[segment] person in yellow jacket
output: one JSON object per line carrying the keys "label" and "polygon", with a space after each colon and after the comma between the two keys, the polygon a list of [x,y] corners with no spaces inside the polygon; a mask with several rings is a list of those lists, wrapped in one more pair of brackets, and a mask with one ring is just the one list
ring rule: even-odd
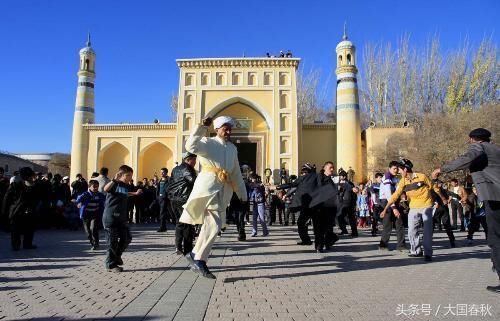
{"label": "person in yellow jacket", "polygon": [[[402,159],[398,166],[399,173],[402,177],[397,186],[395,191],[392,195],[380,216],[384,217],[386,212],[393,203],[397,201],[404,191],[409,199],[409,204],[410,210],[408,214],[408,236],[411,247],[409,257],[419,257],[424,256],[427,262],[432,261],[432,243],[434,202],[431,195],[431,188],[441,197],[439,189],[425,174],[413,172],[413,165],[411,161],[407,159]],[[423,252],[419,235],[418,228],[421,216],[424,224],[423,241]]]}
{"label": "person in yellow jacket", "polygon": [[[201,166],[201,170],[194,184],[193,189],[184,207],[179,222],[192,225],[203,224],[200,231],[197,241],[193,250],[185,255],[190,264],[191,270],[205,277],[214,279],[215,277],[209,270],[206,264],[212,247],[225,219],[225,212],[234,192],[245,203],[248,198],[237,155],[237,148],[229,139],[235,123],[231,117],[221,116],[213,120],[209,118],[203,119],[202,124],[197,126],[186,141],[185,147],[186,151],[197,155],[198,161]],[[217,135],[209,138],[205,137],[212,122],[216,131]]]}

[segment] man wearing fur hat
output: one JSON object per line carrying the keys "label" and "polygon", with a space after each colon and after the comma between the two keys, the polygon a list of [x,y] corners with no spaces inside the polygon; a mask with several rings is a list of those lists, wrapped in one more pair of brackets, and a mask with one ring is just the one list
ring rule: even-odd
{"label": "man wearing fur hat", "polygon": [[[242,201],[247,201],[247,195],[238,160],[236,146],[229,141],[235,122],[231,117],[221,116],[213,120],[210,116],[202,120],[202,124],[196,127],[186,142],[186,151],[198,155],[197,159],[202,168],[196,180],[192,191],[185,206],[179,222],[192,225],[203,224],[193,251],[186,254],[186,258],[190,263],[192,271],[205,277],[214,279],[215,277],[209,270],[206,264],[211,249],[225,219],[225,211],[230,202],[234,191]],[[205,136],[213,122],[216,136],[208,138]]]}
{"label": "man wearing fur hat", "polygon": [[[491,249],[491,258],[500,280],[500,147],[494,144],[490,143],[491,132],[483,128],[478,128],[473,130],[469,134],[469,149],[465,154],[435,170],[431,175],[436,179],[441,172],[446,173],[464,169],[469,169],[478,194],[478,199],[484,203],[488,228],[488,244]],[[500,294],[500,285],[496,286],[488,286],[487,290]]]}

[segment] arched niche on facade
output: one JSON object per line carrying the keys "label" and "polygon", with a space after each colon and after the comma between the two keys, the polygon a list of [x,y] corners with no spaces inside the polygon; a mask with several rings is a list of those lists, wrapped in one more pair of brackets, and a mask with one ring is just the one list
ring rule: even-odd
{"label": "arched niche on facade", "polygon": [[192,117],[188,115],[184,115],[183,128],[184,131],[190,131],[192,127]]}
{"label": "arched niche on facade", "polygon": [[145,177],[152,178],[156,173],[159,177],[161,168],[165,167],[169,169],[169,175],[172,170],[173,160],[173,153],[167,146],[160,142],[154,142],[142,148],[139,154],[138,159],[138,179],[141,179]]}
{"label": "arched niche on facade", "polygon": [[289,101],[288,94],[286,93],[281,93],[280,96],[280,108],[288,108],[289,106]]}
{"label": "arched niche on facade", "polygon": [[280,130],[282,131],[286,131],[290,130],[289,121],[289,116],[287,115],[282,115],[280,118]]}
{"label": "arched niche on facade", "polygon": [[288,139],[283,137],[280,143],[280,153],[283,154],[289,153],[289,146]]}
{"label": "arched niche on facade", "polygon": [[205,86],[209,84],[209,74],[207,73],[202,73],[201,78],[201,85]]}
{"label": "arched niche on facade", "polygon": [[255,73],[249,73],[248,76],[248,85],[252,86],[255,85],[256,85],[256,77]]}
{"label": "arched niche on facade", "polygon": [[118,142],[112,142],[102,148],[99,152],[98,163],[98,169],[106,166],[109,170],[109,177],[113,177],[118,170],[121,165],[127,165],[131,166],[130,159],[130,151],[122,144]]}
{"label": "arched niche on facade", "polygon": [[289,83],[288,73],[280,73],[279,78],[279,84],[282,85],[288,85]]}
{"label": "arched niche on facade", "polygon": [[194,75],[190,73],[188,73],[187,75],[186,73],[185,80],[185,86],[192,86],[194,83]]}
{"label": "arched niche on facade", "polygon": [[187,93],[185,97],[185,104],[184,104],[186,109],[194,107],[193,106],[193,95],[189,93]]}

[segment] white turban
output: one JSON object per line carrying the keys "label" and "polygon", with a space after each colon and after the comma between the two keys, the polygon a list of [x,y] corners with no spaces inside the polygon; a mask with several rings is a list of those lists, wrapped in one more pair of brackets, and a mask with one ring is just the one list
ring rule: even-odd
{"label": "white turban", "polygon": [[235,122],[233,118],[228,116],[219,116],[213,120],[213,124],[215,129],[220,128],[224,125],[227,124],[233,127],[235,126]]}

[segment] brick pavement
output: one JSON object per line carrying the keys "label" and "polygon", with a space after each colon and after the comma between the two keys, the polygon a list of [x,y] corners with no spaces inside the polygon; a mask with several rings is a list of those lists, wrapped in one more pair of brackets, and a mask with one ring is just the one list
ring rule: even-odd
{"label": "brick pavement", "polygon": [[[126,272],[119,274],[106,272],[103,267],[104,251],[91,252],[82,231],[73,232],[52,230],[40,231],[35,237],[39,250],[11,252],[8,247],[8,234],[0,234],[0,320],[135,320],[295,320],[499,320],[500,296],[485,291],[485,285],[497,284],[496,276],[490,269],[489,251],[481,232],[474,246],[463,247],[464,233],[457,233],[459,248],[449,249],[445,233],[435,233],[434,262],[425,264],[421,259],[409,258],[394,251],[381,253],[377,249],[378,238],[372,238],[367,231],[362,231],[359,238],[342,237],[332,253],[317,254],[311,248],[294,245],[297,238],[294,227],[273,226],[268,237],[249,238],[248,242],[236,242],[233,227],[217,243],[209,264],[217,277],[216,281],[199,278],[187,269],[184,260],[173,253],[173,233],[161,234],[154,232],[154,226],[140,226],[133,229],[134,240],[124,256]],[[418,316],[404,316],[408,314],[418,312]],[[468,307],[470,311],[462,311],[462,307]]]}

